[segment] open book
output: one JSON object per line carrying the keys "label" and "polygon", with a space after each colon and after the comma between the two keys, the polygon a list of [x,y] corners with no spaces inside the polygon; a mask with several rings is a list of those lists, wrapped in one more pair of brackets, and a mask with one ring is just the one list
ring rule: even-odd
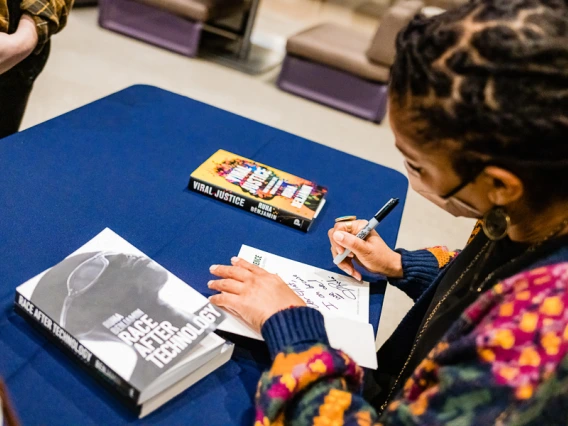
{"label": "open book", "polygon": [[[369,282],[360,282],[354,279],[278,256],[243,244],[238,256],[243,259],[279,276],[305,301],[307,305],[319,310],[324,316],[326,329],[330,343],[334,347],[342,350],[362,366],[373,369],[377,368],[375,341],[373,328],[369,321]],[[227,318],[218,328],[231,333],[262,340],[262,336],[253,330],[245,323],[231,313],[227,313]]]}

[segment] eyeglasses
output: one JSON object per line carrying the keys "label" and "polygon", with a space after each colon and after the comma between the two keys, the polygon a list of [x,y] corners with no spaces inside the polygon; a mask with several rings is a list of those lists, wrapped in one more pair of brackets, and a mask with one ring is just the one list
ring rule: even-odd
{"label": "eyeglasses", "polygon": [[116,254],[109,252],[101,252],[84,261],[75,268],[68,277],[66,282],[68,294],[65,299],[63,305],[59,323],[61,327],[65,326],[67,314],[72,301],[76,297],[82,294],[92,286],[100,277],[104,272],[110,263],[106,256]]}
{"label": "eyeglasses", "polygon": [[76,296],[84,292],[93,285],[102,274],[109,264],[109,260],[105,256],[111,253],[104,253],[99,253],[83,262],[72,271],[67,280],[68,296]]}

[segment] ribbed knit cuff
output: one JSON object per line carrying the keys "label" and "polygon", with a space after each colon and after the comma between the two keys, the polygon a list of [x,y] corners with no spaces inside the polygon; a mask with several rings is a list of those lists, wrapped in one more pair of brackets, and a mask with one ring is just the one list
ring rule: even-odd
{"label": "ribbed knit cuff", "polygon": [[268,346],[272,359],[286,348],[291,348],[295,351],[302,351],[308,347],[318,343],[329,344],[324,321],[322,314],[316,309],[305,307],[293,307],[279,312],[270,317],[263,326],[261,332]]}
{"label": "ribbed knit cuff", "polygon": [[420,296],[436,278],[440,272],[439,264],[435,256],[429,250],[422,250],[410,251],[402,249],[394,250],[401,254],[401,258],[403,270],[403,278],[397,279],[390,278],[389,282],[393,285],[399,288],[410,296],[413,300],[417,300]]}

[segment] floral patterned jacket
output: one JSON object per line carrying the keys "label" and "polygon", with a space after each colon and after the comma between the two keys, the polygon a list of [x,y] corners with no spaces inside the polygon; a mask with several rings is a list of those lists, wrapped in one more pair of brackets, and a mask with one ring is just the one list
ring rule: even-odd
{"label": "floral patterned jacket", "polygon": [[[484,425],[491,424],[540,425],[568,425],[568,261],[540,267],[505,279],[483,294],[466,310],[441,341],[420,364],[398,394],[379,417],[376,408],[369,405],[361,395],[363,372],[347,355],[329,346],[320,312],[307,308],[289,309],[276,314],[267,321],[262,331],[274,359],[272,367],[260,380],[256,401],[256,426],[281,425],[309,425],[328,426],[351,425]],[[433,262],[437,262],[442,269],[456,254],[440,247],[429,250]]]}

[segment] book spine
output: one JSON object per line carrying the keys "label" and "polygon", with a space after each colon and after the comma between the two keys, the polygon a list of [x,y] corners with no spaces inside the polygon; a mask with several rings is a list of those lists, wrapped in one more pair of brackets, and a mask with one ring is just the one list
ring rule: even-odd
{"label": "book spine", "polygon": [[290,212],[276,208],[252,197],[230,191],[195,178],[191,175],[188,187],[189,190],[205,195],[223,202],[240,208],[251,213],[261,216],[288,226],[292,228],[307,232],[312,223],[312,220]]}
{"label": "book spine", "polygon": [[28,321],[56,343],[65,352],[81,362],[95,378],[101,379],[129,401],[135,405],[138,401],[140,392],[121,377],[65,330],[61,327],[51,318],[25,297],[16,291],[15,302],[15,310]]}

